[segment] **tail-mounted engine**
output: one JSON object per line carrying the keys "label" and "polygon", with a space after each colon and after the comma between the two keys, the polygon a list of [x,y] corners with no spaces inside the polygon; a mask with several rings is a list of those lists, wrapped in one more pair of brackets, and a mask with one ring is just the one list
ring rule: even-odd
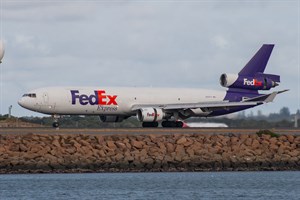
{"label": "tail-mounted engine", "polygon": [[223,87],[232,88],[236,88],[252,90],[269,90],[274,87],[278,86],[280,81],[280,76],[276,75],[260,73],[258,73],[251,77],[249,76],[243,76],[235,74],[226,74],[226,73],[221,75],[220,79],[220,83]]}

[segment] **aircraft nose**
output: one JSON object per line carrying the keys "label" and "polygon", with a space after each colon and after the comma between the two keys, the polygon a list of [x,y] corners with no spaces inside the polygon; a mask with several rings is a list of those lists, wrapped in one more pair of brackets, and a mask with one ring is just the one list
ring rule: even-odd
{"label": "aircraft nose", "polygon": [[22,97],[20,100],[19,98],[18,104],[23,107],[25,106],[24,101],[24,99]]}

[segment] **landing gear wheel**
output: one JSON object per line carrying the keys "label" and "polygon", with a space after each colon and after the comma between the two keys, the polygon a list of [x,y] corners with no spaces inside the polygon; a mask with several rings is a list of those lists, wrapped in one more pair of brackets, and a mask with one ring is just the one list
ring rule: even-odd
{"label": "landing gear wheel", "polygon": [[142,127],[158,127],[158,122],[143,122],[142,125]]}
{"label": "landing gear wheel", "polygon": [[164,121],[161,123],[162,127],[175,127],[175,122],[173,121]]}
{"label": "landing gear wheel", "polygon": [[176,127],[178,128],[182,128],[183,126],[183,122],[179,121],[176,122]]}
{"label": "landing gear wheel", "polygon": [[182,128],[184,124],[183,123],[182,121],[176,121],[175,123],[177,128]]}
{"label": "landing gear wheel", "polygon": [[55,128],[58,129],[60,124],[59,123],[58,121],[61,116],[56,114],[54,114],[52,115],[53,121],[52,125],[54,129]]}
{"label": "landing gear wheel", "polygon": [[176,121],[164,121],[161,123],[162,127],[175,128],[182,128],[183,126],[183,122],[179,121],[174,122]]}
{"label": "landing gear wheel", "polygon": [[54,127],[52,128],[58,128],[59,127],[59,123],[57,122],[53,122],[52,126]]}

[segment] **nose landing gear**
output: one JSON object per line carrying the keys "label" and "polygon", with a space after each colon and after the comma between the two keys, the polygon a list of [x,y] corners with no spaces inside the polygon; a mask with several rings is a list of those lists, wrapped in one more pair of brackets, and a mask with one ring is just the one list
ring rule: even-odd
{"label": "nose landing gear", "polygon": [[58,121],[58,119],[61,117],[58,115],[52,115],[53,121],[52,125],[54,129],[55,128],[59,128],[59,124],[60,125]]}
{"label": "nose landing gear", "polygon": [[53,122],[52,124],[53,128],[59,128],[59,123],[57,122]]}

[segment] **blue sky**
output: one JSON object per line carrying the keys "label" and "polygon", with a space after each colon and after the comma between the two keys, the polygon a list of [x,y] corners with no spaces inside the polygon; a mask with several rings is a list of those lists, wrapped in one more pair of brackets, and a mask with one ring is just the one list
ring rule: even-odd
{"label": "blue sky", "polygon": [[1,91],[0,114],[7,114],[9,105],[13,105],[13,115],[20,116],[41,115],[21,108],[17,103],[18,99],[27,91],[41,87],[50,86],[129,86],[210,88],[220,90],[227,90],[219,85],[219,78],[222,73],[237,73],[264,43],[274,43],[275,47],[267,66],[266,73],[280,74],[282,82],[277,90],[288,89],[292,90],[279,96],[274,102],[251,110],[255,113],[259,109],[264,113],[277,112],[284,106],[288,106],[293,114],[300,106],[299,34],[299,1],[159,1],[37,1],[1,0],[1,37],[4,41],[6,48],[6,54],[0,67]]}

